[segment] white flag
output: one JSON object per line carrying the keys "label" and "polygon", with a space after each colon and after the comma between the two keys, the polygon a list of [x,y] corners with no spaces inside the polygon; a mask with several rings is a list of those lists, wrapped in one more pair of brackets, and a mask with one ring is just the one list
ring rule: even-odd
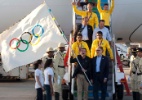
{"label": "white flag", "polygon": [[54,21],[56,19],[51,16],[51,10],[47,7],[46,3],[44,3],[42,4],[34,10],[22,20],[2,33],[0,36],[0,40],[1,44],[0,46],[3,64],[5,71],[9,71],[17,67],[31,63],[43,57],[48,47],[53,47],[53,48],[57,47],[57,46],[59,42],[66,43],[66,42],[59,30]]}

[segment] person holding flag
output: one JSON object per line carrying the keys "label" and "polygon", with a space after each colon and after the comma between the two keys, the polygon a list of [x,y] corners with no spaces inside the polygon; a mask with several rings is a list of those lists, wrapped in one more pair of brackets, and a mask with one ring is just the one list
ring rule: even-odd
{"label": "person holding flag", "polygon": [[[84,95],[83,100],[88,100],[88,88],[89,84],[87,79],[85,78],[89,78],[90,69],[91,65],[90,66],[91,62],[91,60],[87,55],[86,56],[87,52],[86,48],[81,48],[80,53],[81,54],[77,56],[78,60],[77,62],[77,60],[76,58],[71,57],[70,61],[71,63],[78,62],[78,61],[81,63],[79,64],[77,64],[77,65],[74,72],[73,77],[74,79],[76,76],[77,80],[77,91],[78,97],[77,95],[77,100],[82,100],[82,91],[84,91]],[[87,77],[83,74],[86,73]],[[79,65],[81,64],[81,66]]]}

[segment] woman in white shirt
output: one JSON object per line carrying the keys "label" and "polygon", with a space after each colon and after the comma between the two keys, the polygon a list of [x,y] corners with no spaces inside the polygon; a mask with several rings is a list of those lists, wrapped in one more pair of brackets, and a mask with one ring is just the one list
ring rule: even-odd
{"label": "woman in white shirt", "polygon": [[52,67],[53,67],[53,63],[52,59],[47,59],[47,61],[45,63],[44,68],[45,70],[44,71],[45,81],[44,82],[46,94],[46,100],[52,100],[52,95],[54,94],[53,87],[53,83],[54,73]]}
{"label": "woman in white shirt", "polygon": [[35,88],[37,91],[37,99],[35,100],[43,100],[43,96],[44,86],[44,78],[43,73],[41,69],[43,67],[42,60],[38,60],[38,62],[37,60],[35,64],[34,62],[35,75],[35,79],[36,83],[35,84]]}

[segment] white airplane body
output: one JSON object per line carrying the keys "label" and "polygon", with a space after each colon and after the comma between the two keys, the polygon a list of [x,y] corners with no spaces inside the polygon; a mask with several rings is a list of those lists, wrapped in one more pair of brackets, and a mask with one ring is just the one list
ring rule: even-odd
{"label": "white airplane body", "polygon": [[[116,35],[115,36],[116,42],[127,43],[133,42],[137,42],[142,43],[141,35],[142,29],[142,10],[141,12],[142,4],[142,0],[115,0],[115,7],[112,16],[112,33]],[[7,29],[14,24],[18,22],[22,19],[38,6],[44,2],[44,0],[0,0],[0,14],[1,12],[0,21],[1,25],[0,29],[0,33]],[[65,32],[66,36],[68,36],[73,27],[73,20],[74,20],[72,8],[71,3],[72,0],[46,0],[47,5],[50,7],[57,20],[64,32]],[[118,82],[120,85],[120,79],[124,78],[124,73],[121,73],[117,72],[117,64],[115,67],[115,76],[116,74],[115,80],[116,78],[115,82]],[[115,93],[115,89],[113,87],[113,93]],[[72,86],[73,87],[73,83]],[[73,92],[73,88],[72,89]]]}
{"label": "white airplane body", "polygon": [[11,26],[18,22],[25,17],[33,11],[31,10],[33,10],[45,1],[46,2],[48,7],[51,8],[52,11],[57,21],[67,36],[68,35],[69,35],[72,28],[72,14],[71,1],[67,0],[49,0],[51,1],[47,0],[0,0],[0,11],[1,15],[0,20],[1,25],[0,29],[0,33],[1,33],[5,30],[9,28]]}
{"label": "white airplane body", "polygon": [[[142,41],[141,37],[142,27],[142,9],[141,11],[142,5],[142,0],[115,0],[115,6],[114,11],[112,15],[112,33],[114,33],[115,34],[116,42],[121,42],[126,43],[133,42],[137,42],[141,43]],[[16,23],[22,19],[27,15],[34,9],[42,3],[45,1],[43,0],[0,0],[0,10],[1,14],[0,21],[1,25],[0,29],[0,33],[7,29],[15,23]],[[71,4],[71,0],[51,0],[53,1],[46,0],[47,5],[52,9],[53,13],[55,16],[62,29],[64,30],[66,35],[69,35],[73,25],[72,10]]]}
{"label": "white airplane body", "polygon": [[[142,5],[142,0],[115,0],[115,6],[114,11],[112,15],[112,31],[115,35],[116,40],[119,40],[115,42],[125,42],[123,43],[130,42],[137,42],[142,43],[142,9],[141,11]],[[119,39],[120,37],[120,41]],[[122,37],[122,41],[121,39]]]}

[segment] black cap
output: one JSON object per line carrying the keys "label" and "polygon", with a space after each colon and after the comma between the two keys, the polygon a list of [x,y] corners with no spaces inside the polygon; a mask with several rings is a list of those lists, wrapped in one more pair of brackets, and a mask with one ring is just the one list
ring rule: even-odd
{"label": "black cap", "polygon": [[142,48],[138,48],[137,51],[138,52],[142,52]]}
{"label": "black cap", "polygon": [[137,49],[136,48],[132,48],[131,51],[132,52],[137,52]]}

